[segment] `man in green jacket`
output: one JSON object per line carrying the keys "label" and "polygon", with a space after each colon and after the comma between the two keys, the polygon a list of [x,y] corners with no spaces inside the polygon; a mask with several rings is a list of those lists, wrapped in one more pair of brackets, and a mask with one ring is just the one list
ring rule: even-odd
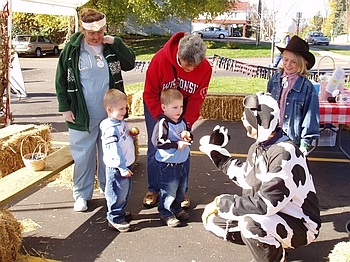
{"label": "man in green jacket", "polygon": [[124,92],[124,86],[121,71],[128,71],[133,69],[135,65],[135,55],[132,49],[126,46],[120,38],[105,35],[106,19],[105,15],[93,9],[84,9],[81,14],[82,30],[73,35],[62,51],[58,62],[55,83],[58,102],[58,109],[63,115],[69,130],[70,150],[75,163],[73,178],[73,196],[75,200],[74,210],[80,212],[87,210],[87,201],[91,199],[94,187],[94,180],[97,162],[97,177],[100,190],[104,193],[105,181],[105,167],[102,160],[102,154],[99,124],[107,116],[103,106],[103,96],[108,89],[115,88]]}

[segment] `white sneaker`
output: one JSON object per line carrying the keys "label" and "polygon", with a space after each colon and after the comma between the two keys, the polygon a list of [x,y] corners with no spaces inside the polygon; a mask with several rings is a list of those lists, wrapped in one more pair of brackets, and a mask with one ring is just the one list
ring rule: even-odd
{"label": "white sneaker", "polygon": [[87,208],[88,210],[87,201],[81,198],[78,198],[75,202],[74,207],[74,211],[79,212],[83,212],[87,210]]}
{"label": "white sneaker", "polygon": [[130,229],[130,224],[127,222],[126,221],[119,223],[109,222],[111,221],[107,220],[108,222],[108,228],[110,229],[119,231],[120,233],[124,233],[130,231],[131,227]]}

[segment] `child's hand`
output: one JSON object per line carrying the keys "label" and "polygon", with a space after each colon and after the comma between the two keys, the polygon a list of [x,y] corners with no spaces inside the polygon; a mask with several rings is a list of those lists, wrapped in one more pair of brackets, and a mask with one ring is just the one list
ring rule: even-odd
{"label": "child's hand", "polygon": [[130,170],[128,169],[120,174],[122,175],[120,176],[125,177],[131,177],[133,174],[134,173]]}
{"label": "child's hand", "polygon": [[177,142],[178,146],[179,151],[180,150],[183,150],[187,146],[191,145],[191,143],[184,141],[181,140]]}

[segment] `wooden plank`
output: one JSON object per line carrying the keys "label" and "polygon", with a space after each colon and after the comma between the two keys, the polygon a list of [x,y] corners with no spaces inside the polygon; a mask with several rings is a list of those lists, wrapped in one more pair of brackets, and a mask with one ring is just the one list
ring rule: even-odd
{"label": "wooden plank", "polygon": [[32,125],[21,125],[13,124],[15,125],[10,125],[0,129],[0,140],[4,140],[7,139],[14,134],[21,132],[27,131],[32,129],[36,126]]}
{"label": "wooden plank", "polygon": [[29,190],[42,184],[46,185],[48,179],[57,174],[74,163],[68,146],[65,146],[47,156],[46,162],[46,166],[45,170],[33,172],[24,167],[0,179],[0,207],[4,206],[12,202],[17,199],[19,199],[22,194]]}

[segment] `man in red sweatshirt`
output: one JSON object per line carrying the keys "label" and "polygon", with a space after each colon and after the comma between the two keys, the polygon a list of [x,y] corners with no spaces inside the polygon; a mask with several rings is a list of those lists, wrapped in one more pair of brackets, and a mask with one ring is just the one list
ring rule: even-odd
{"label": "man in red sweatshirt", "polygon": [[[143,96],[145,120],[148,136],[147,167],[148,181],[148,191],[143,200],[143,205],[148,208],[156,206],[159,194],[158,177],[158,167],[154,157],[156,150],[151,141],[152,132],[159,114],[163,113],[161,107],[160,98],[161,90],[169,88],[176,88],[180,90],[184,98],[183,117],[190,128],[200,116],[200,108],[206,96],[212,73],[212,68],[206,58],[206,47],[203,41],[199,35],[186,34],[183,32],[178,32],[170,38],[168,42],[154,56],[147,70]],[[187,193],[181,207],[188,208],[190,205],[190,201]],[[186,162],[189,171],[190,158]]]}

